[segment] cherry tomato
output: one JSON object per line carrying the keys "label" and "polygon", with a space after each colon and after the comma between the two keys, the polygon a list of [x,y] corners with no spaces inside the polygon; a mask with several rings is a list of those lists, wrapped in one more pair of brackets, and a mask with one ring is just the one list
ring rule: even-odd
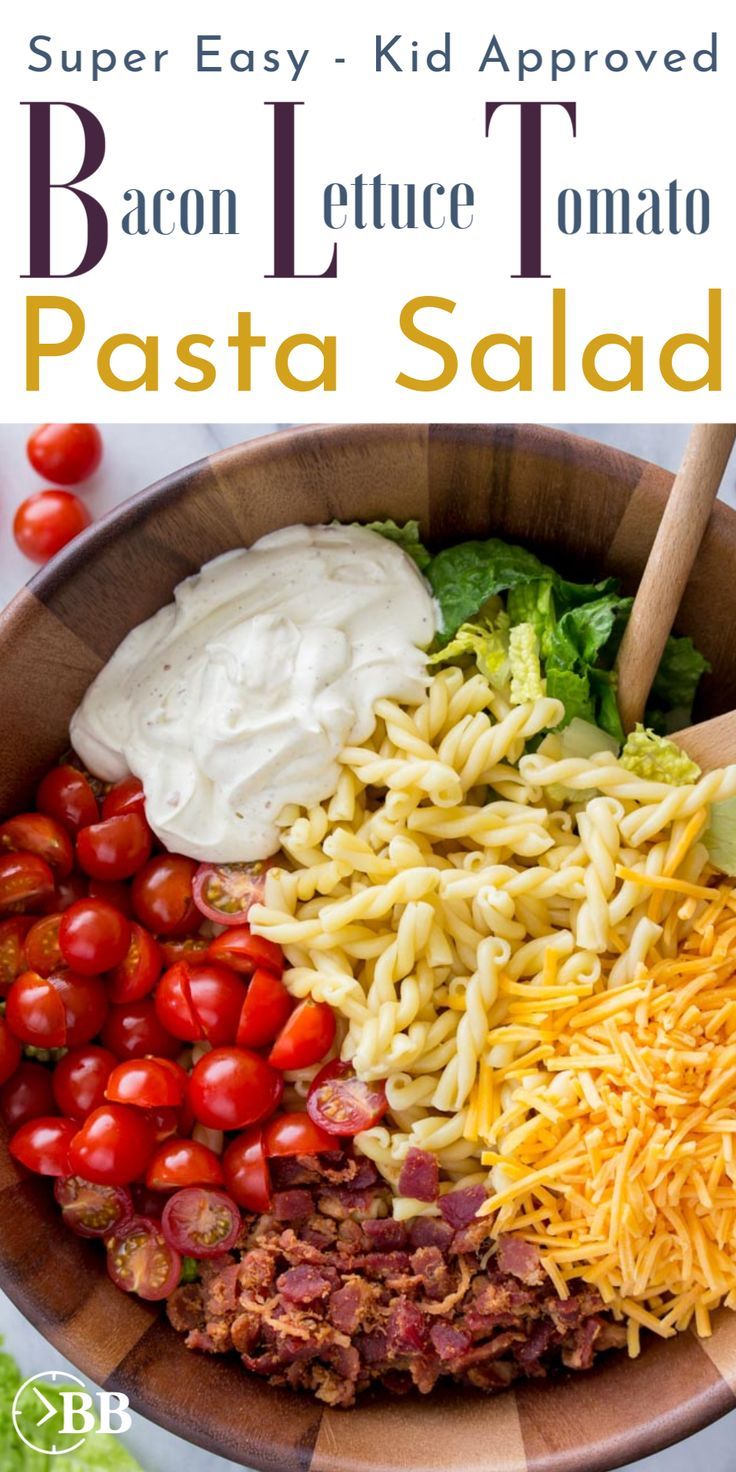
{"label": "cherry tomato", "polygon": [[109,980],[109,994],[112,1002],[121,1003],[138,1000],[151,991],[161,972],[163,959],[159,945],[140,925],[133,922],[130,926],[130,940],[127,952],[122,961],[112,969]]}
{"label": "cherry tomato", "polygon": [[25,1122],[11,1137],[8,1148],[12,1156],[31,1171],[43,1175],[64,1176],[69,1174],[69,1149],[77,1127],[73,1121],[52,1116],[43,1116]]}
{"label": "cherry tomato", "polygon": [[196,1064],[190,1076],[189,1098],[195,1118],[208,1127],[227,1130],[239,1129],[268,1117],[277,1107],[283,1092],[283,1081],[280,1075],[258,1055],[244,1049],[221,1047],[208,1052]]}
{"label": "cherry tomato", "polygon": [[0,922],[0,996],[5,996],[13,982],[27,967],[24,950],[25,938],[33,923],[31,917],[15,916]]}
{"label": "cherry tomato", "polygon": [[53,1115],[57,1109],[53,1091],[51,1071],[42,1064],[22,1059],[17,1069],[0,1090],[0,1114],[8,1127],[13,1130],[30,1119]]}
{"label": "cherry tomato", "polygon": [[41,813],[19,814],[0,825],[0,849],[33,854],[43,859],[61,879],[70,874],[73,867],[73,849],[68,833],[56,820]]}
{"label": "cherry tomato", "polygon": [[269,1063],[281,1070],[297,1070],[311,1065],[321,1060],[329,1050],[335,1038],[336,1022],[332,1008],[326,1003],[320,1003],[308,998],[299,1004],[291,1014],[278,1036],[269,1055]]}
{"label": "cherry tomato", "polygon": [[335,1140],[306,1114],[301,1112],[279,1114],[272,1117],[264,1128],[264,1149],[267,1157],[279,1157],[303,1155],[313,1155],[334,1150]]}
{"label": "cherry tomato", "polygon": [[140,1180],[131,1184],[131,1194],[133,1198],[135,1214],[159,1224],[166,1196],[150,1190]]}
{"label": "cherry tomato", "polygon": [[224,1184],[223,1168],[216,1153],[200,1142],[193,1140],[171,1139],[159,1145],[149,1161],[146,1173],[146,1185],[153,1190],[179,1189],[190,1186],[219,1186]]}
{"label": "cherry tomato", "polygon": [[57,880],[54,894],[51,901],[44,908],[44,914],[53,914],[62,913],[72,904],[87,895],[88,889],[86,878],[76,870],[72,874],[61,880]]}
{"label": "cherry tomato", "polygon": [[274,1041],[294,1009],[295,1003],[279,978],[268,971],[259,969],[253,974],[240,1016],[236,1040],[239,1046],[261,1047]]}
{"label": "cherry tomato", "polygon": [[140,1057],[150,1054],[174,1059],[181,1050],[181,1042],[167,1032],[157,1018],[153,1001],[148,997],[136,1002],[111,1007],[101,1034],[102,1043],[120,1059]]}
{"label": "cherry tomato", "polygon": [[233,1248],[240,1231],[241,1219],[238,1207],[223,1191],[196,1187],[190,1187],[177,1191],[167,1202],[162,1212],[161,1227],[167,1241],[180,1253],[200,1259],[217,1256]]}
{"label": "cherry tomato", "polygon": [[26,970],[13,984],[8,994],[6,1009],[6,1021],[13,1033],[24,1043],[49,1048],[63,1047],[66,1043],[67,1031],[66,1016],[62,998],[50,979]]}
{"label": "cherry tomato", "polygon": [[240,925],[245,921],[252,905],[262,902],[266,872],[275,861],[268,859],[251,863],[221,864],[203,863],[198,868],[193,880],[193,892],[196,905],[207,918],[224,925]]}
{"label": "cherry tomato", "polygon": [[125,1185],[144,1172],[155,1142],[154,1131],[151,1123],[140,1110],[116,1103],[106,1103],[92,1112],[74,1135],[69,1148],[70,1173],[81,1175],[85,1179],[104,1184]]}
{"label": "cherry tomato", "polygon": [[102,815],[104,819],[126,812],[135,812],[145,819],[145,800],[143,786],[138,778],[131,776],[125,778],[110,788],[103,800],[102,807]]}
{"label": "cherry tomato", "polygon": [[155,1110],[166,1107],[178,1108],[184,1100],[188,1079],[184,1070],[171,1066],[168,1060],[159,1061],[154,1057],[139,1058],[118,1063],[107,1081],[106,1098],[115,1102]]}
{"label": "cherry tomato", "polygon": [[155,1145],[180,1133],[181,1109],[166,1106],[156,1109],[147,1109],[146,1114],[153,1128]]}
{"label": "cherry tomato", "polygon": [[17,1034],[12,1030],[6,1017],[0,1017],[0,1084],[3,1084],[15,1074],[21,1059],[21,1049]]}
{"label": "cherry tomato", "polygon": [[284,958],[281,948],[264,937],[251,934],[249,927],[245,925],[228,928],[210,943],[209,954],[211,959],[230,966],[234,970],[244,975],[250,975],[259,967],[280,977],[284,968]]}
{"label": "cherry tomato", "polygon": [[104,1104],[107,1081],[116,1065],[116,1059],[110,1051],[95,1044],[88,1044],[68,1051],[58,1062],[53,1073],[53,1094],[61,1113],[76,1119],[83,1119]]}
{"label": "cherry tomato", "polygon": [[152,843],[151,831],[138,813],[123,813],[82,829],[77,838],[76,848],[79,865],[86,873],[94,878],[108,880],[120,880],[130,877],[137,872],[149,857]]}
{"label": "cherry tomato", "polygon": [[66,1030],[65,1046],[72,1048],[88,1041],[99,1033],[107,1014],[108,1004],[104,987],[98,978],[82,976],[67,970],[63,974],[51,976],[49,980],[60,996],[65,1010]]}
{"label": "cherry tomato", "polygon": [[38,920],[32,925],[25,938],[24,947],[27,969],[46,976],[59,969],[64,963],[59,943],[59,932],[62,917],[58,914],[51,914]]}
{"label": "cherry tomato", "polygon": [[90,877],[87,882],[84,892],[91,898],[106,900],[128,918],[132,917],[132,903],[130,886],[122,881],[107,880]]}
{"label": "cherry tomato", "polygon": [[136,875],[132,889],[133,908],[140,923],[157,935],[175,938],[187,937],[201,926],[201,916],[192,897],[192,881],[197,869],[195,861],[181,855],[161,854],[149,860]]}
{"label": "cherry tomato", "polygon": [[66,910],[61,920],[59,932],[59,945],[65,962],[84,976],[98,975],[119,965],[127,955],[130,942],[130,925],[121,912],[104,899],[88,898],[77,901]]}
{"label": "cherry tomato", "polygon": [[180,939],[161,937],[159,941],[164,966],[168,969],[181,961],[190,962],[195,962],[203,961],[209,957],[209,941],[205,937],[194,936]]}
{"label": "cherry tomato", "polygon": [[99,812],[97,800],[85,775],[73,766],[65,764],[51,769],[42,780],[36,794],[36,806],[40,812],[60,823],[75,836],[81,828],[98,822]]}
{"label": "cherry tomato", "polygon": [[171,1034],[188,1041],[207,1040],[216,1046],[234,1042],[241,1010],[246,996],[245,984],[231,969],[211,962],[189,966],[182,962],[164,973],[156,989],[155,1002],[158,1018]]}
{"label": "cherry tomato", "polygon": [[58,552],[89,525],[91,521],[90,513],[76,495],[64,490],[45,490],[32,495],[22,502],[15,514],[13,525],[13,534],[20,551],[32,561],[44,563]]}
{"label": "cherry tomato", "polygon": [[75,1175],[57,1178],[54,1185],[54,1195],[61,1208],[65,1225],[83,1238],[106,1237],[119,1228],[133,1216],[132,1196],[127,1188],[94,1183]]}
{"label": "cherry tomato", "polygon": [[329,1135],[352,1136],[377,1124],[388,1108],[384,1085],[380,1082],[364,1083],[357,1078],[350,1064],[336,1059],[324,1066],[313,1081],[307,1097],[307,1111],[311,1119]]}
{"label": "cherry tomato", "polygon": [[241,1206],[252,1212],[267,1212],[271,1205],[271,1182],[264,1149],[263,1131],[259,1126],[239,1135],[228,1145],[223,1157],[223,1166],[228,1193]]}
{"label": "cherry tomato", "polygon": [[102,457],[102,438],[96,426],[91,424],[42,424],[29,438],[27,445],[27,455],[32,466],[43,478],[62,485],[75,485],[91,476],[98,467]]}
{"label": "cherry tomato", "polygon": [[45,860],[38,856],[27,852],[12,852],[0,856],[0,914],[38,911],[53,901],[55,896],[53,871]]}
{"label": "cherry tomato", "polygon": [[149,1301],[157,1301],[168,1297],[177,1285],[181,1275],[181,1256],[166,1240],[158,1222],[145,1217],[134,1216],[121,1225],[107,1241],[107,1265],[109,1274],[116,1286],[128,1292],[132,1292]]}

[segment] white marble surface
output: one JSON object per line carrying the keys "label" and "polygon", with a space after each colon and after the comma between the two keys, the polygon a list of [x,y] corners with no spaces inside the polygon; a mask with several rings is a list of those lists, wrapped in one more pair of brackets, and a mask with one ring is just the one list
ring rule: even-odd
{"label": "white marble surface", "polygon": [[[105,458],[99,472],[84,493],[94,514],[98,516],[157,478],[213,450],[277,427],[268,425],[114,426],[104,428]],[[28,426],[0,426],[0,604],[7,602],[34,570],[14,547],[11,531],[13,513],[20,500],[42,485],[24,458]],[[678,1446],[640,1463],[632,1464],[627,1472],[736,1472],[736,1412]],[[148,1472],[236,1472],[236,1465],[201,1451],[137,1416],[125,1442]],[[616,445],[673,469],[677,467],[689,426],[564,425],[568,428]],[[71,1367],[51,1348],[5,1297],[0,1294],[0,1332],[26,1374]],[[723,492],[730,503],[736,505],[736,461],[731,461]]]}

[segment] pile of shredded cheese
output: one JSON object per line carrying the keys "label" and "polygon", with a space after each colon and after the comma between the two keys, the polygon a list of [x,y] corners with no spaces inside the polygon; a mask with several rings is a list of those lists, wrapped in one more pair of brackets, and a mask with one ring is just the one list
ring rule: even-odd
{"label": "pile of shredded cheese", "polygon": [[[630,1354],[638,1353],[641,1326],[667,1338],[693,1323],[700,1335],[710,1334],[710,1311],[719,1303],[736,1306],[736,892],[724,883],[717,889],[700,888],[680,901],[692,926],[673,957],[652,951],[631,982],[611,990],[588,989],[588,996],[556,983],[553,954],[539,986],[505,982],[509,1019],[490,1036],[491,1044],[523,1039],[527,1051],[504,1068],[483,1070],[471,1126],[490,1147],[481,1158],[491,1169],[494,1193],[484,1206],[493,1235],[514,1231],[536,1246],[560,1295],[567,1296],[567,1280],[576,1277],[596,1286],[616,1317],[626,1319]],[[658,908],[656,880],[651,909]]]}

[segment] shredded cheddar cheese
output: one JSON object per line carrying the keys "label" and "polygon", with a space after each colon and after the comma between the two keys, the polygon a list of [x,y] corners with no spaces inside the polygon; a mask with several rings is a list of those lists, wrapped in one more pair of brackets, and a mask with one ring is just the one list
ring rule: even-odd
{"label": "shredded cheddar cheese", "polygon": [[[700,1336],[711,1333],[710,1312],[721,1303],[736,1309],[736,893],[725,884],[716,889],[619,869],[619,876],[664,891],[678,891],[693,907],[686,936],[673,956],[652,952],[631,983],[607,990],[560,988],[554,964],[545,972],[550,985],[509,987],[509,1023],[490,1032],[489,1047],[522,1036],[528,1051],[493,1076],[494,1089],[479,1088],[472,1122],[496,1191],[482,1207],[493,1235],[514,1231],[538,1248],[545,1270],[560,1293],[572,1277],[594,1284],[616,1317],[626,1320],[629,1354],[637,1355],[641,1327],[667,1338],[692,1324]],[[690,842],[698,827],[693,822],[685,836]],[[500,1094],[504,1107],[491,1107]]]}

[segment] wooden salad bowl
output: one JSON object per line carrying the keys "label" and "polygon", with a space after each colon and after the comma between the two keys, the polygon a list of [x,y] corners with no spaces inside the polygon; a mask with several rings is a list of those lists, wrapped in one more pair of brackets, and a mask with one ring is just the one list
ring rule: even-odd
{"label": "wooden salad bowl", "polygon": [[[604,445],[538,426],[339,426],[299,428],[234,447],[182,470],[137,496],[87,532],[32,580],[0,618],[0,751],[0,813],[24,806],[42,773],[66,747],[69,718],[88,684],[128,630],[168,601],[176,584],[213,556],[290,522],[419,517],[425,537],[435,545],[493,533],[527,544],[575,579],[616,572],[630,592],[637,585],[672,479],[668,472]],[[248,1466],[285,1472],[460,1472],[596,1472],[653,1453],[736,1407],[736,1315],[723,1312],[709,1341],[685,1334],[666,1342],[649,1342],[636,1363],[619,1353],[602,1356],[592,1371],[553,1382],[530,1382],[495,1397],[452,1387],[425,1398],[372,1398],[353,1411],[333,1411],[302,1395],[273,1388],[243,1371],[237,1359],[190,1353],[159,1309],[118,1292],[108,1279],[99,1245],[82,1241],[64,1228],[47,1182],[21,1172],[0,1148],[0,1284],[33,1324],[87,1375],[129,1396],[134,1409],[208,1449]],[[680,612],[679,631],[693,635],[714,670],[703,685],[699,717],[736,707],[736,513],[717,504]]]}

